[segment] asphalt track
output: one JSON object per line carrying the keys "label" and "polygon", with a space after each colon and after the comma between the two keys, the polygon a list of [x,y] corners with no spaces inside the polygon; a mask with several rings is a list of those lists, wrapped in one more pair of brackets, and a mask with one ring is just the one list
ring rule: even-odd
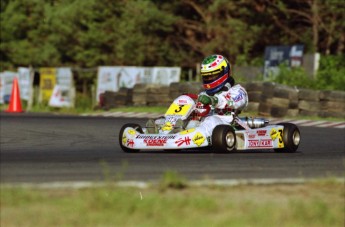
{"label": "asphalt track", "polygon": [[11,115],[0,113],[1,183],[39,183],[81,181],[105,182],[103,180],[146,181],[155,181],[160,179],[164,172],[173,170],[178,172],[190,180],[217,179],[273,179],[295,178],[344,177],[344,169],[345,129],[333,128],[300,127],[302,139],[299,149],[296,153],[275,153],[271,151],[249,151],[225,154],[214,153],[202,151],[166,152],[153,151],[129,154],[122,151],[118,143],[118,134],[121,126],[126,123],[136,123],[143,124],[147,119],[88,117],[18,114]]}

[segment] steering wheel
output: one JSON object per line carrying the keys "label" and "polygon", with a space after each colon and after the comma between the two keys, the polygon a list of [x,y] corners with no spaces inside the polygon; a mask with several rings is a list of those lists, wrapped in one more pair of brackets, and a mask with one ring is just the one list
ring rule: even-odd
{"label": "steering wheel", "polygon": [[197,102],[196,107],[196,112],[198,116],[203,117],[207,116],[209,113],[211,109],[210,105],[205,105],[200,102]]}

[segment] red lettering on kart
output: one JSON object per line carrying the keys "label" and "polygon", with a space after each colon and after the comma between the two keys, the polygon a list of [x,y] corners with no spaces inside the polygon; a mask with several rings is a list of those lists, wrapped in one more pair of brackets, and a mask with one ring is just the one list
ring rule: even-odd
{"label": "red lettering on kart", "polygon": [[142,142],[146,143],[147,146],[164,146],[166,144],[167,140],[168,139],[144,139],[144,141]]}
{"label": "red lettering on kart", "polygon": [[185,139],[180,138],[179,140],[175,141],[175,145],[176,143],[179,147],[180,146],[183,144],[190,145],[191,139],[188,137],[183,138]]}
{"label": "red lettering on kart", "polygon": [[134,145],[134,141],[132,139],[128,139],[127,141],[127,145],[128,147],[132,147],[133,149]]}
{"label": "red lettering on kart", "polygon": [[247,147],[262,147],[264,148],[273,147],[272,140],[268,139],[263,139],[261,140],[249,140],[249,146]]}
{"label": "red lettering on kart", "polygon": [[254,134],[250,134],[247,136],[251,139],[253,139],[257,136]]}
{"label": "red lettering on kart", "polygon": [[260,147],[273,147],[272,142],[272,140],[268,139],[264,140],[264,139],[260,141]]}
{"label": "red lettering on kart", "polygon": [[249,147],[258,147],[259,145],[259,140],[249,140]]}
{"label": "red lettering on kart", "polygon": [[268,130],[257,130],[258,137],[259,136],[265,136],[267,131]]}

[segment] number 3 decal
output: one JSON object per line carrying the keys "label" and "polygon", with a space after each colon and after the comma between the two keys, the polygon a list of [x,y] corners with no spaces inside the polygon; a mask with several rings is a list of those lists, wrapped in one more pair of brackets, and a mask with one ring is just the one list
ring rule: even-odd
{"label": "number 3 decal", "polygon": [[181,112],[183,107],[184,107],[184,105],[180,105],[179,108],[180,109],[175,109],[175,113],[177,113]]}
{"label": "number 3 decal", "polygon": [[278,132],[279,132],[278,139],[278,146],[279,148],[283,148],[284,147],[283,136],[283,129],[279,129]]}

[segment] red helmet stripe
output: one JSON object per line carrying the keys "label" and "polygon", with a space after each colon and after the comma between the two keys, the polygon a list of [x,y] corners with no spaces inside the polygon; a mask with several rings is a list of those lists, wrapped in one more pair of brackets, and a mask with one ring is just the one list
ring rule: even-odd
{"label": "red helmet stripe", "polygon": [[228,74],[223,75],[221,78],[220,78],[210,83],[206,84],[205,84],[202,86],[206,89],[212,89],[216,87],[226,81],[228,77]]}

